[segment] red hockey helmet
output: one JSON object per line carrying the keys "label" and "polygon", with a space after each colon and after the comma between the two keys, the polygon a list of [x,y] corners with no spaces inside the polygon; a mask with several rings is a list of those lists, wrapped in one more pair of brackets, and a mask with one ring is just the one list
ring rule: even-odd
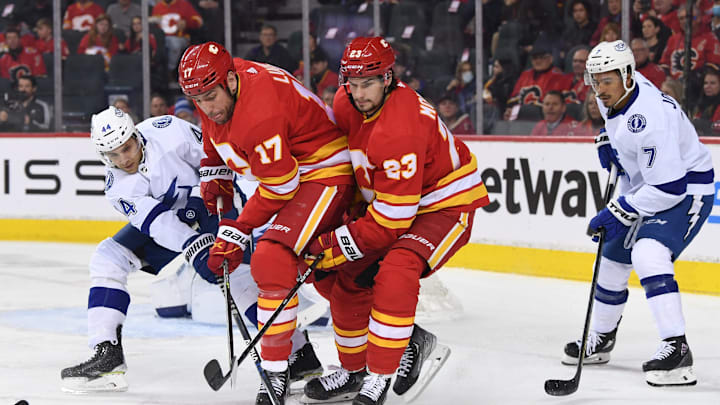
{"label": "red hockey helmet", "polygon": [[340,80],[341,84],[349,77],[359,77],[382,76],[389,72],[395,62],[395,55],[393,50],[383,37],[358,37],[351,41],[345,49],[340,64]]}
{"label": "red hockey helmet", "polygon": [[185,94],[189,96],[194,96],[208,91],[217,85],[227,88],[226,80],[228,71],[236,71],[231,57],[228,51],[221,45],[215,42],[207,42],[202,44],[189,47],[184,53],[181,59],[178,67],[179,79],[179,84]]}

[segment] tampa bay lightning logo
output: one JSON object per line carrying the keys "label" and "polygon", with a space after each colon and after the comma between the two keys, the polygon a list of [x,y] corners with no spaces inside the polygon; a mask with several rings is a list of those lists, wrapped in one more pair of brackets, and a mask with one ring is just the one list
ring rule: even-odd
{"label": "tampa bay lightning logo", "polygon": [[162,117],[157,119],[153,121],[152,120],[152,125],[157,128],[164,128],[170,125],[171,121],[172,121],[172,117],[168,116],[164,116]]}
{"label": "tampa bay lightning logo", "polygon": [[614,47],[614,48],[616,51],[621,52],[625,50],[626,48],[626,44],[623,42],[618,42]]}
{"label": "tampa bay lightning logo", "polygon": [[123,199],[119,199],[119,201],[118,201],[120,205],[122,210],[126,216],[130,216],[136,214],[137,212],[136,208],[134,203],[127,201]]}
{"label": "tampa bay lightning logo", "polygon": [[107,177],[106,175],[105,191],[108,191],[112,186],[114,182],[114,176],[112,172],[108,172]]}
{"label": "tampa bay lightning logo", "polygon": [[638,133],[645,129],[647,122],[646,118],[641,114],[634,114],[628,119],[627,124],[628,130],[633,133]]}

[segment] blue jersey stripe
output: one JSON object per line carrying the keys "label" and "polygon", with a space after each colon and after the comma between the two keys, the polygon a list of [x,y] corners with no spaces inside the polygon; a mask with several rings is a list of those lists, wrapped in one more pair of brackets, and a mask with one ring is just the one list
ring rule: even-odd
{"label": "blue jersey stripe", "polygon": [[88,309],[96,307],[103,307],[115,309],[126,315],[130,301],[130,297],[127,292],[122,290],[104,287],[92,287],[90,290],[88,300]]}
{"label": "blue jersey stripe", "polygon": [[688,180],[688,176],[687,175],[675,181],[653,186],[661,191],[668,194],[677,195],[681,195],[686,192]]}
{"label": "blue jersey stripe", "polygon": [[704,172],[696,172],[692,171],[687,173],[687,182],[690,184],[710,184],[714,182],[714,169],[709,170]]}
{"label": "blue jersey stripe", "polygon": [[168,206],[162,203],[158,203],[150,212],[146,217],[142,224],[140,231],[145,234],[149,236],[150,235],[149,230],[152,223],[159,215],[171,209]]}

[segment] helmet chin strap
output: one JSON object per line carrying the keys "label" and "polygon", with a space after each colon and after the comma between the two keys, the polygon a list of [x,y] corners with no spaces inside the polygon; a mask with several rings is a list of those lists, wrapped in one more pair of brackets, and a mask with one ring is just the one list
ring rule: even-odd
{"label": "helmet chin strap", "polygon": [[636,85],[636,80],[632,79],[633,84],[629,87],[628,88],[626,84],[627,80],[623,80],[623,87],[625,91],[622,97],[620,97],[618,101],[612,105],[611,109],[615,110],[617,105],[627,98],[634,89]]}

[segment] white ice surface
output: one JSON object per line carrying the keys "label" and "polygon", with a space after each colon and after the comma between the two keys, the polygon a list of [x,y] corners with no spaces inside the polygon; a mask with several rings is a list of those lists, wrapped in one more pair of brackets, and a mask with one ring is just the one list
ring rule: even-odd
{"label": "white ice surface", "polygon": [[[586,307],[589,283],[564,281],[448,268],[441,271],[441,279],[462,301],[465,313],[458,320],[436,322],[424,325],[452,348],[452,355],[431,385],[415,403],[419,405],[442,404],[584,404],[720,404],[720,297],[683,294],[688,339],[694,356],[699,383],[695,387],[672,388],[652,388],[645,383],[640,365],[652,356],[658,344],[658,338],[642,290],[632,287],[610,364],[585,368],[578,392],[568,397],[550,397],[543,392],[543,382],[549,378],[570,379],[576,368],[560,365],[563,344],[580,336]],[[0,405],[12,404],[23,398],[31,405],[54,404],[253,404],[259,381],[252,363],[248,360],[240,367],[235,390],[225,387],[215,393],[204,382],[202,370],[208,359],[217,358],[227,370],[226,336],[224,327],[197,324],[189,320],[165,320],[154,317],[150,305],[149,286],[154,277],[144,273],[131,274],[129,285],[132,301],[124,332],[124,346],[128,368],[129,392],[79,396],[60,392],[60,369],[86,360],[91,354],[86,344],[87,263],[94,245],[0,242]],[[324,364],[338,364],[331,332],[323,330],[311,332],[311,337]],[[402,404],[402,400],[391,393],[385,404]]]}

